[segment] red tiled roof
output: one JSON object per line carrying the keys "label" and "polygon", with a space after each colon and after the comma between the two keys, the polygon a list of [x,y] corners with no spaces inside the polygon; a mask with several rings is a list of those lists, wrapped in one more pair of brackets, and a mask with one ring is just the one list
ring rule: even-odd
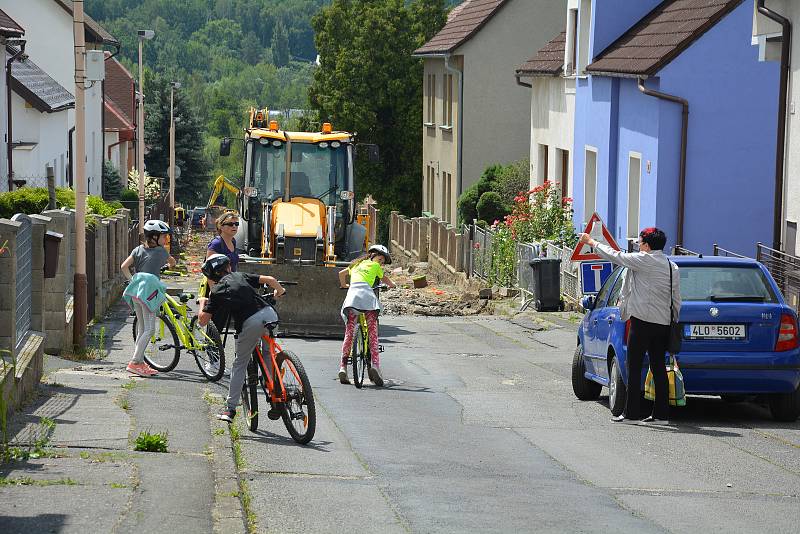
{"label": "red tiled roof", "polygon": [[[98,23],[87,14],[84,12],[85,22],[84,20],[85,31],[91,39],[92,41],[114,45],[118,45],[119,41],[114,37]],[[72,1],[66,0],[53,0],[58,4],[71,16],[73,16],[73,8]]]}
{"label": "red tiled roof", "polygon": [[595,61],[587,67],[587,71],[598,73],[637,75],[653,75],[675,58],[706,32],[740,4],[743,0],[667,0],[659,5],[601,53]]}
{"label": "red tiled roof", "polygon": [[131,131],[135,128],[130,120],[111,99],[106,99],[104,112],[105,130],[107,131],[111,130],[116,131]]}
{"label": "red tiled roof", "polygon": [[560,33],[553,39],[549,42],[531,58],[517,69],[517,74],[522,76],[529,75],[544,75],[557,76],[562,72],[566,45],[566,31]]}
{"label": "red tiled roof", "polygon": [[105,62],[106,74],[104,85],[106,100],[112,100],[117,108],[121,111],[127,121],[133,123],[135,116],[135,99],[134,78],[129,72],[116,58],[112,58],[110,53],[106,52],[106,60]]}
{"label": "red tiled roof", "polygon": [[469,0],[453,10],[448,18],[448,21],[442,29],[426,43],[414,52],[415,55],[420,55],[451,52],[469,39],[483,27],[503,6],[509,0]]}
{"label": "red tiled roof", "polygon": [[25,30],[4,11],[0,10],[0,34],[4,37],[20,37],[25,34]]}

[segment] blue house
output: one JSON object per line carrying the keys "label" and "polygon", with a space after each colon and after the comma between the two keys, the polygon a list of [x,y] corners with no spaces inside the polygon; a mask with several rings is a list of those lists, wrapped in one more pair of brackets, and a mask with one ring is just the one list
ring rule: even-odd
{"label": "blue house", "polygon": [[578,8],[567,19],[574,27],[574,53],[577,77],[574,146],[574,203],[576,227],[580,230],[595,210],[600,214],[619,243],[636,238],[641,227],[658,226],[668,234],[668,246],[679,245],[698,252],[710,252],[713,244],[744,254],[753,254],[756,242],[772,243],[774,203],[778,65],[759,61],[758,48],[752,45],[753,2],[740,0],[601,0],[570,1]]}

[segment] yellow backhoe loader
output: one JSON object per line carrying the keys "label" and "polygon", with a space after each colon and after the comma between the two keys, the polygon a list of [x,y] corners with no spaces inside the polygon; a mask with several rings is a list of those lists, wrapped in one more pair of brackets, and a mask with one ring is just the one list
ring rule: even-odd
{"label": "yellow backhoe loader", "polygon": [[[356,159],[355,135],[347,132],[334,131],[329,123],[323,123],[321,132],[293,132],[281,130],[277,121],[269,119],[269,111],[252,109],[244,137],[244,161],[243,184],[237,207],[240,215],[240,224],[236,238],[241,256],[240,271],[271,275],[280,280],[296,281],[300,285],[289,288],[290,294],[280,303],[281,333],[288,335],[331,337],[343,335],[343,327],[339,312],[345,293],[339,289],[337,274],[340,269],[365,251],[375,234],[375,210],[359,210],[355,203],[354,166]],[[372,162],[378,159],[376,145],[359,145]],[[231,138],[221,142],[220,153],[224,156],[230,155]]]}
{"label": "yellow backhoe loader", "polygon": [[237,204],[240,193],[240,189],[229,182],[224,176],[220,175],[214,182],[212,186],[212,191],[207,204],[205,213],[206,221],[206,228],[213,228],[217,218],[227,211],[234,210],[225,206],[216,205],[216,202],[223,190],[230,192],[235,197]]}

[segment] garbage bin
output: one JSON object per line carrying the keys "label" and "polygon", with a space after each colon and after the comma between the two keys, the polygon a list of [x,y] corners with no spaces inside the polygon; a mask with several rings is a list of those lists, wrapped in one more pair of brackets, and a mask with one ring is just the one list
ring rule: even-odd
{"label": "garbage bin", "polygon": [[530,290],[533,295],[534,306],[537,311],[556,311],[560,310],[562,306],[560,286],[560,264],[561,260],[557,258],[537,258],[529,261],[529,265],[533,269],[533,273]]}
{"label": "garbage bin", "polygon": [[51,231],[46,231],[44,238],[44,278],[54,278],[56,275],[58,265],[59,253],[59,248],[63,235],[59,233]]}

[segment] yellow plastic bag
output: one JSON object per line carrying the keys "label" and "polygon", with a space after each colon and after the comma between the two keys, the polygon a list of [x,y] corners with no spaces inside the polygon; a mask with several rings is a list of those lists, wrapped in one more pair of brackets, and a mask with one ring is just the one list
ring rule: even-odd
{"label": "yellow plastic bag", "polygon": [[[669,389],[669,404],[673,406],[686,406],[686,399],[684,381],[676,359],[674,355],[670,355],[670,361],[667,367],[667,374]],[[646,378],[644,394],[645,398],[652,401],[655,400],[655,387],[652,372],[649,368]]]}

